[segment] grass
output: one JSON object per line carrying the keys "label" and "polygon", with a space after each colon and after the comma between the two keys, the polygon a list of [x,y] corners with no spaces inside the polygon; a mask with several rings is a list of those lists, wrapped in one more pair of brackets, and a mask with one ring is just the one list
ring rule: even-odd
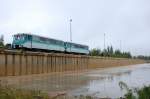
{"label": "grass", "polygon": [[125,99],[150,99],[150,86],[144,86],[143,88],[139,89],[135,89],[128,91],[125,95]]}
{"label": "grass", "polygon": [[[9,86],[4,86],[0,85],[0,99],[52,99],[48,96],[49,95],[40,91],[29,90],[21,89],[16,89]],[[121,98],[117,98],[120,99],[150,99],[150,86],[144,86],[144,87],[139,89],[139,88],[130,89],[124,82],[119,82],[119,85],[122,90],[124,89],[128,92]],[[95,97],[91,96],[87,96],[79,95],[81,96],[76,96],[72,99],[98,99]],[[52,98],[55,99],[57,98]],[[104,98],[107,99],[109,98]]]}
{"label": "grass", "polygon": [[123,89],[127,90],[127,92],[124,96],[123,98],[128,99],[150,99],[150,84],[149,86],[145,86],[139,89],[139,88],[130,89],[124,82],[119,82],[119,85],[121,89]]}
{"label": "grass", "polygon": [[1,86],[0,84],[0,99],[49,99],[47,94],[43,93],[40,91],[27,90],[19,89],[12,88],[8,86]]}
{"label": "grass", "polygon": [[[136,88],[130,89],[127,85],[127,84],[123,82],[119,82],[119,85],[122,90],[126,90],[127,92],[123,97],[117,98],[120,99],[150,99],[150,86],[145,86],[139,89],[140,88]],[[75,99],[112,99],[110,98],[95,98],[92,96],[87,96],[79,95],[81,96],[76,96]]]}

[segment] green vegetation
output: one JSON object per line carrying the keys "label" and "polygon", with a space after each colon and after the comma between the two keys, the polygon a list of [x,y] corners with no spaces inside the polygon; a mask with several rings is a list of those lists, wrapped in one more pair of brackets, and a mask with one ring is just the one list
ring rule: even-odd
{"label": "green vegetation", "polygon": [[4,46],[3,42],[0,42],[0,48],[3,48]]}
{"label": "green vegetation", "polygon": [[[121,89],[122,90],[126,90],[127,92],[123,97],[117,98],[120,99],[150,99],[150,86],[145,86],[140,89],[136,88],[130,89],[127,85],[127,84],[121,81],[120,83],[119,81],[119,85]],[[78,96],[75,96],[75,99],[102,99],[100,98],[95,97],[91,96],[87,96],[82,95]],[[101,98],[104,99],[112,99],[107,97],[105,98]]]}
{"label": "green vegetation", "polygon": [[0,40],[0,48],[3,48],[4,46],[4,39],[3,35],[1,35]]}
{"label": "green vegetation", "polygon": [[[44,93],[43,93],[40,91],[27,90],[23,89],[16,89],[8,86],[4,86],[6,87],[0,85],[0,99],[52,99],[50,98],[49,98],[48,94]],[[144,86],[143,88],[139,89],[137,88],[131,89],[123,82],[119,82],[119,85],[122,90],[126,90],[128,92],[122,97],[117,99],[150,99],[150,86]],[[88,96],[81,95],[79,96],[75,96],[71,99],[97,99],[96,97],[90,96],[86,95]],[[108,97],[104,98],[105,99],[112,99],[110,98],[106,98]],[[52,98],[55,99],[57,98]]]}
{"label": "green vegetation", "polygon": [[4,86],[6,87],[0,85],[0,99],[49,99],[47,94],[43,93],[39,91],[25,90],[18,89],[12,88],[8,86]]}
{"label": "green vegetation", "polygon": [[150,56],[138,55],[140,56],[133,57],[135,58],[147,60],[150,60]]}
{"label": "green vegetation", "polygon": [[128,87],[124,82],[119,82],[119,85],[122,90],[125,89],[127,92],[124,96],[123,98],[128,99],[150,99],[150,86],[144,86],[143,88],[139,89],[138,88],[130,89]]}
{"label": "green vegetation", "polygon": [[107,49],[102,50],[98,48],[94,48],[90,50],[90,56],[94,56],[107,57],[123,58],[128,58],[141,59],[148,60],[149,63],[150,61],[150,56],[139,55],[137,56],[132,56],[130,52],[123,52],[118,49],[116,50],[114,50],[112,46],[108,46]]}
{"label": "green vegetation", "polygon": [[121,52],[119,49],[115,50],[114,50],[112,46],[108,46],[107,49],[102,50],[98,48],[97,49],[95,48],[90,51],[90,55],[92,56],[96,56],[109,57],[123,58],[132,58],[131,54],[129,53],[131,52]]}
{"label": "green vegetation", "polygon": [[74,99],[95,99],[95,98],[91,96],[87,96],[81,95],[79,96],[75,96]]}
{"label": "green vegetation", "polygon": [[131,89],[126,93],[124,97],[126,98],[124,99],[150,99],[150,86],[144,86],[143,88],[139,89],[135,89],[131,90]]}

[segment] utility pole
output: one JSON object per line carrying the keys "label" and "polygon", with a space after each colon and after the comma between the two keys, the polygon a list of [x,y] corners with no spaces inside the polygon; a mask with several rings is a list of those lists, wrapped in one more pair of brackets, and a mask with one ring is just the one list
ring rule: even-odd
{"label": "utility pole", "polygon": [[105,32],[104,35],[104,51],[106,49],[105,46]]}
{"label": "utility pole", "polygon": [[104,58],[106,56],[106,52],[105,43],[105,32],[104,34]]}
{"label": "utility pole", "polygon": [[122,51],[121,40],[120,41],[120,51]]}
{"label": "utility pole", "polygon": [[71,48],[72,38],[72,27],[71,26],[72,26],[71,22],[72,24],[72,19],[68,20],[70,21],[70,52],[71,52]]}
{"label": "utility pole", "polygon": [[71,22],[72,24],[72,19],[68,20],[70,21],[70,42],[72,42],[72,26]]}

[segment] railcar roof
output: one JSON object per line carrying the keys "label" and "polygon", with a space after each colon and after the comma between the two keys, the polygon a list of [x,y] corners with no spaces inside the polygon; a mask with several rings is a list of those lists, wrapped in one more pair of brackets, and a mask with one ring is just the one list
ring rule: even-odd
{"label": "railcar roof", "polygon": [[71,42],[67,42],[65,43],[69,43],[82,46],[89,47],[87,45],[81,44]]}
{"label": "railcar roof", "polygon": [[25,33],[18,33],[13,36],[18,35],[24,35],[22,34],[27,35],[29,35],[38,37],[42,37],[42,38],[55,40],[63,42],[65,41],[61,40],[60,40],[52,38],[41,36],[33,34]]}
{"label": "railcar roof", "polygon": [[[37,35],[28,33],[18,33],[13,36],[18,35],[24,35],[22,34],[29,35],[39,37],[43,37],[43,38],[55,40],[63,42],[64,42],[66,41],[55,39],[51,38],[42,36]],[[86,47],[90,47],[89,46],[82,44],[75,43],[69,42],[67,42],[65,43],[69,43],[82,46]]]}

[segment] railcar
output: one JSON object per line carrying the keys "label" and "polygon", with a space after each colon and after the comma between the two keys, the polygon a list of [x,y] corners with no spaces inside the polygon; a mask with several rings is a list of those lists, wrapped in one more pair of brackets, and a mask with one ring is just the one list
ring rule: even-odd
{"label": "railcar", "polygon": [[50,38],[43,37],[35,35],[24,33],[19,33],[13,36],[12,48],[15,49],[23,49],[21,48],[26,49],[32,50],[35,49],[33,50],[51,51],[71,53],[82,54],[89,54],[89,47],[85,45],[78,44],[69,42],[65,42],[63,41]]}
{"label": "railcar", "polygon": [[73,53],[87,54],[89,54],[89,47],[85,45],[78,44],[69,42],[66,42],[65,44],[66,48],[66,52]]}
{"label": "railcar", "polygon": [[24,48],[29,49],[39,49],[44,50],[59,51],[64,52],[64,50],[65,52],[64,43],[66,43],[60,40],[53,39],[39,36],[35,35],[28,34],[22,33],[18,33],[20,34],[17,34],[13,36],[13,40],[12,47],[16,49]]}

